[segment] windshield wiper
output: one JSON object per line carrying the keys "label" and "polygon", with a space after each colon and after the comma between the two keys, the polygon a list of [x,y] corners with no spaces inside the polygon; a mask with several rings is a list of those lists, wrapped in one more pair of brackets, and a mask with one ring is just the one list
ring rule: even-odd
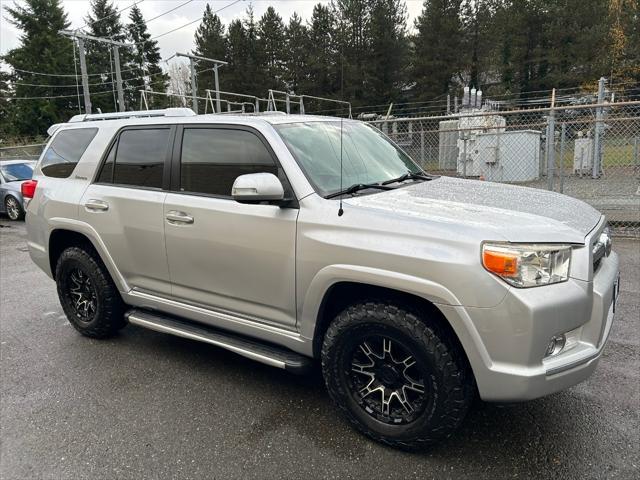
{"label": "windshield wiper", "polygon": [[373,183],[365,184],[362,183],[358,184],[354,184],[344,189],[330,194],[325,197],[327,199],[338,197],[343,195],[347,195],[355,193],[362,190],[370,189],[389,190],[393,189],[393,187],[390,187],[384,184],[377,183]]}
{"label": "windshield wiper", "polygon": [[407,180],[431,180],[437,177],[421,172],[408,172],[398,177],[382,182],[381,185],[388,185],[394,183],[399,183],[403,182]]}

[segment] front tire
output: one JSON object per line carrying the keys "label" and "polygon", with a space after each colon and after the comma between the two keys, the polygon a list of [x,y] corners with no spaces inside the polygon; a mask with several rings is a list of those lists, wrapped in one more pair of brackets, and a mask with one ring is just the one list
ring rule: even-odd
{"label": "front tire", "polygon": [[473,380],[463,354],[448,333],[431,324],[421,313],[386,302],[371,301],[350,306],[337,316],[327,330],[322,347],[322,370],[330,396],[354,426],[369,437],[392,446],[410,450],[423,449],[449,436],[460,424],[466,415],[473,396]]}
{"label": "front tire", "polygon": [[79,247],[70,247],[63,251],[57,262],[56,271],[57,290],[60,302],[67,317],[71,324],[83,335],[94,338],[103,338],[110,337],[127,324],[124,318],[125,306],[116,287],[102,262],[93,251],[89,252]]}
{"label": "front tire", "polygon": [[15,221],[20,220],[24,218],[24,209],[20,203],[14,196],[8,195],[5,199],[5,211],[10,220]]}

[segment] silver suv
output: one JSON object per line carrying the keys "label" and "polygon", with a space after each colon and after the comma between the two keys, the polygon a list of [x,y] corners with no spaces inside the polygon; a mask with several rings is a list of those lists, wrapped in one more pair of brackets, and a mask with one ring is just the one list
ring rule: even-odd
{"label": "silver suv", "polygon": [[111,336],[129,323],[222,347],[265,364],[299,373],[319,362],[331,397],[352,425],[376,440],[407,449],[421,448],[446,437],[461,423],[476,392],[485,401],[523,401],[546,395],[582,382],[594,371],[611,328],[618,286],[618,262],[603,215],[584,203],[561,194],[515,186],[429,175],[379,131],[361,122],[303,115],[195,115],[183,108],[160,111],[80,116],[50,129],[51,138],[34,171],[36,185],[27,209],[28,241],[32,260],[56,282],[60,301],[70,323],[84,335],[96,338]]}

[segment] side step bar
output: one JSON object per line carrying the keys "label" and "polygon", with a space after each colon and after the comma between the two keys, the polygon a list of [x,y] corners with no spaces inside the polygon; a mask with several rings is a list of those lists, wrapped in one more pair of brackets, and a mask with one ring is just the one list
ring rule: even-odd
{"label": "side step bar", "polygon": [[223,348],[253,360],[298,374],[303,374],[310,370],[312,363],[312,359],[286,349],[257,341],[199,324],[180,319],[170,316],[138,309],[132,309],[126,313],[125,317],[130,323],[156,331],[203,342]]}

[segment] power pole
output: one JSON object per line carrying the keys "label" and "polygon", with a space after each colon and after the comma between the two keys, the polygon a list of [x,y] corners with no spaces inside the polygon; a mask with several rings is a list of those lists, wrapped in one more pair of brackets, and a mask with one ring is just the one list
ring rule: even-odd
{"label": "power pole", "polygon": [[[601,147],[604,113],[603,107],[596,107],[596,120],[594,132],[593,151],[592,176],[594,179],[599,178],[602,168],[601,159],[602,161],[602,147]],[[600,106],[604,102],[605,90],[605,86],[607,82],[606,78],[600,77],[598,84],[598,93],[597,102]]]}
{"label": "power pole", "polygon": [[81,38],[77,38],[79,53],[81,71],[83,88],[83,93],[85,108],[85,114],[92,114],[92,107],[90,97],[90,93],[88,83],[88,78],[86,64],[84,44],[84,40]]}
{"label": "power pole", "polygon": [[85,108],[85,113],[91,113],[91,106],[88,83],[88,76],[86,66],[84,44],[84,40],[90,40],[111,45],[113,49],[114,59],[116,74],[116,85],[118,97],[118,109],[121,113],[125,111],[123,88],[121,75],[119,51],[118,47],[131,47],[134,45],[107,39],[88,35],[74,31],[64,30],[60,30],[60,34],[76,39],[78,43],[80,53],[81,73],[82,77]]}
{"label": "power pole", "polygon": [[197,92],[197,79],[195,67],[196,65],[196,61],[205,61],[214,63],[214,76],[216,100],[216,113],[221,112],[221,105],[219,89],[219,80],[218,67],[225,65],[229,63],[219,60],[176,52],[177,53],[166,59],[167,61],[175,57],[184,57],[189,59],[190,64],[192,97],[193,109],[196,114],[198,113]]}
{"label": "power pole", "polygon": [[116,75],[116,79],[118,98],[119,111],[123,112],[125,110],[124,105],[124,97],[122,85],[122,80],[120,64],[119,47],[114,44],[113,49],[114,59]]}

